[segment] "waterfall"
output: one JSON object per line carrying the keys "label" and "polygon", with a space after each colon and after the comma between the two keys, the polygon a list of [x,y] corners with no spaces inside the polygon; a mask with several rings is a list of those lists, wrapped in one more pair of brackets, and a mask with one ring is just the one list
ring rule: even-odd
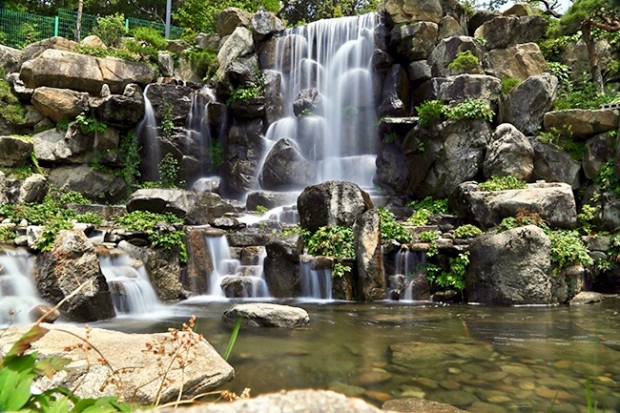
{"label": "waterfall", "polygon": [[238,260],[233,258],[230,253],[230,247],[225,236],[210,237],[206,238],[209,251],[214,268],[208,276],[208,291],[207,295],[216,299],[222,299],[228,296],[233,297],[255,298],[260,297],[269,297],[269,293],[267,285],[264,279],[263,264],[266,252],[262,252],[255,263],[244,265]]}
{"label": "waterfall", "polygon": [[40,298],[33,283],[31,276],[33,268],[32,257],[29,253],[15,251],[4,251],[0,257],[0,325],[5,325],[11,323],[15,323],[20,324],[32,321],[29,313],[32,308],[39,304],[45,303]]}
{"label": "waterfall", "polygon": [[154,110],[148,95],[148,90],[150,85],[146,85],[143,95],[145,106],[145,112],[143,117],[137,126],[136,132],[145,153],[145,158],[142,163],[145,168],[142,178],[147,181],[157,181],[159,178],[158,166],[162,157],[158,137],[158,126]]}
{"label": "waterfall", "polygon": [[210,119],[210,105],[217,102],[214,91],[205,85],[200,91],[193,96],[190,111],[187,116],[186,123],[186,153],[195,156],[199,164],[198,171],[198,177],[206,177],[213,167],[217,159],[215,159],[215,144],[211,126],[212,121],[217,121],[217,124],[222,124],[221,119]]}
{"label": "waterfall", "polygon": [[424,252],[417,251],[413,251],[403,248],[396,254],[396,274],[404,275],[406,280],[408,281],[401,294],[402,300],[407,301],[413,300],[414,290],[413,292],[414,284],[413,279],[417,272],[421,271],[425,268],[426,262],[426,256]]}
{"label": "waterfall", "polygon": [[308,255],[301,255],[300,259],[301,285],[301,298],[316,300],[332,300],[332,271],[324,269],[320,270],[316,270],[312,269],[312,257]]}
{"label": "waterfall", "polygon": [[[305,158],[314,163],[318,182],[329,180],[342,180],[354,182],[364,187],[371,187],[375,169],[377,139],[375,103],[372,90],[372,70],[370,62],[374,47],[375,14],[318,21],[301,27],[289,29],[286,35],[278,40],[275,53],[276,65],[275,70],[282,74],[283,108],[283,118],[270,125],[265,138],[274,142],[285,137],[295,140]],[[309,89],[315,89],[320,99],[320,108],[314,113],[296,117],[293,111],[293,102],[300,92]]]}
{"label": "waterfall", "polygon": [[116,312],[120,315],[125,314],[133,315],[148,314],[160,309],[162,306],[158,299],[143,265],[136,266],[132,265],[131,259],[126,254],[115,256],[100,256],[99,259],[101,270],[106,279],[109,287]]}

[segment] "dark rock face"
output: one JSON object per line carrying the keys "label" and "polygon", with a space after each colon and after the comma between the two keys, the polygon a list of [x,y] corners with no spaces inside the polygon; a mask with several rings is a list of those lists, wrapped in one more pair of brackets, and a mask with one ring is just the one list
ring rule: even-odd
{"label": "dark rock face", "polygon": [[540,228],[531,225],[503,232],[498,234],[490,234],[484,235],[475,240],[470,247],[470,264],[465,284],[465,289],[467,301],[495,305],[536,304],[550,304],[552,300],[552,274],[550,258],[551,246],[549,239]]}
{"label": "dark rock face", "polygon": [[259,118],[251,121],[235,121],[230,127],[226,143],[224,164],[222,165],[223,191],[231,196],[238,196],[247,192],[247,191],[255,188],[256,184],[257,169],[263,152],[263,123]]}
{"label": "dark rock face", "polygon": [[57,237],[52,250],[37,257],[37,262],[35,280],[39,293],[43,299],[51,303],[56,304],[82,286],[80,292],[68,300],[60,309],[63,316],[72,321],[85,322],[101,320],[116,316],[107,282],[100,269],[98,260],[93,246],[83,233],[72,231],[62,231]]}
{"label": "dark rock face", "polygon": [[316,114],[321,113],[322,109],[321,104],[321,97],[316,87],[311,89],[305,89],[299,92],[296,98],[293,103],[293,109],[295,116],[303,115],[307,112],[309,113]]}
{"label": "dark rock face", "polygon": [[568,184],[575,190],[581,185],[581,167],[580,163],[576,161],[566,152],[560,150],[551,144],[543,143],[536,139],[532,141],[534,150],[534,168],[532,176],[532,180],[544,180],[548,182],[563,182]]}
{"label": "dark rock face", "polygon": [[262,187],[268,190],[287,190],[304,187],[315,181],[316,177],[316,171],[313,164],[311,163],[302,156],[296,143],[292,140],[284,137],[275,144],[267,156],[264,163],[259,177],[259,181]]}
{"label": "dark rock face", "polygon": [[294,235],[283,239],[273,240],[265,245],[267,255],[264,261],[264,272],[266,282],[272,296],[281,298],[288,297],[293,297],[298,295],[300,280],[300,271],[299,256],[302,252],[302,245],[300,235]]}
{"label": "dark rock face", "polygon": [[100,121],[113,126],[124,128],[130,128],[137,124],[142,118],[144,114],[144,100],[142,92],[138,85],[131,84],[126,86],[122,95],[112,95],[99,99],[90,99],[90,106],[96,116]]}
{"label": "dark rock face", "polygon": [[33,151],[33,142],[13,136],[0,136],[0,154],[2,155],[0,158],[0,167],[15,167],[24,166],[30,159],[31,154]]}
{"label": "dark rock face", "polygon": [[542,75],[529,77],[522,83],[513,89],[503,103],[502,108],[502,120],[513,125],[522,132],[527,135],[533,134],[541,124],[545,113],[552,107],[557,92],[558,84],[558,79],[554,76],[547,73]]}
{"label": "dark rock face", "polygon": [[113,174],[97,171],[87,165],[74,166],[65,166],[57,168],[51,170],[48,178],[49,184],[59,187],[63,186],[70,190],[76,191],[81,193],[89,199],[101,202],[101,201],[114,202],[122,200],[126,196],[127,184],[123,179]]}
{"label": "dark rock face", "polygon": [[322,226],[331,225],[339,225],[351,227],[360,215],[374,206],[368,194],[357,185],[349,182],[329,181],[323,183],[307,187],[298,198],[297,203],[301,226],[311,231],[315,231]]}
{"label": "dark rock face", "polygon": [[187,290],[197,294],[206,294],[209,290],[208,286],[207,275],[213,271],[214,267],[206,240],[204,231],[196,228],[189,228],[186,232],[186,241],[188,256],[188,262],[186,267],[182,276],[182,286]]}

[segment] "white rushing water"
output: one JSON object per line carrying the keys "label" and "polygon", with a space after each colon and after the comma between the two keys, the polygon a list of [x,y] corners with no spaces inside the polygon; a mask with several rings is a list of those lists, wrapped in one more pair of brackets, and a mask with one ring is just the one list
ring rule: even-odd
{"label": "white rushing water", "polygon": [[407,249],[401,249],[396,256],[396,274],[404,275],[409,281],[401,293],[401,300],[406,301],[412,301],[414,294],[413,287],[414,289],[414,284],[413,279],[418,271],[425,268],[426,264],[426,256],[424,252],[415,251],[411,251]]}
{"label": "white rushing water", "polygon": [[99,257],[101,270],[106,279],[111,293],[116,313],[120,315],[142,315],[151,314],[162,309],[162,305],[159,300],[143,265],[135,265],[129,257],[125,254],[116,256]]}
{"label": "white rushing water", "polygon": [[300,259],[301,285],[301,299],[318,300],[332,300],[332,270],[316,270],[312,269],[312,257],[308,255],[302,255]]}
{"label": "white rushing water", "polygon": [[145,112],[143,117],[137,126],[136,131],[137,135],[141,140],[146,156],[142,163],[145,167],[144,173],[142,179],[149,181],[155,181],[159,179],[159,175],[158,166],[162,158],[161,151],[158,139],[158,126],[154,110],[148,95],[148,90],[151,85],[147,85],[144,91],[143,95],[145,106]]}
{"label": "white rushing water", "polygon": [[43,303],[38,294],[32,279],[33,261],[32,256],[26,252],[16,251],[0,251],[0,325],[5,325],[11,323],[21,324],[32,321],[29,314],[31,309],[37,305]]}
{"label": "white rushing water", "polygon": [[[265,138],[273,143],[285,137],[295,140],[304,157],[316,165],[317,182],[329,180],[342,180],[354,182],[364,187],[371,187],[374,174],[377,142],[376,125],[376,113],[372,88],[372,77],[371,58],[374,47],[375,14],[317,21],[304,26],[289,29],[286,35],[279,39],[276,48],[276,69],[282,76],[282,88],[284,99],[282,118],[270,125]],[[321,102],[320,109],[312,115],[295,117],[293,110],[293,102],[302,90],[317,89]]]}

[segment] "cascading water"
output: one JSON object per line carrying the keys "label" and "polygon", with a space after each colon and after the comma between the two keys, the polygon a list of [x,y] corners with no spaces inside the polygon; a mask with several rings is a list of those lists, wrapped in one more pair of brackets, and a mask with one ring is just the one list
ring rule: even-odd
{"label": "cascading water", "polygon": [[145,106],[145,112],[143,117],[137,126],[136,131],[137,135],[140,140],[145,156],[143,164],[145,169],[142,176],[144,180],[151,181],[157,181],[159,178],[158,166],[162,158],[158,138],[158,126],[154,110],[148,95],[148,90],[150,85],[146,85],[143,95]]}
{"label": "cascading water", "polygon": [[316,270],[312,269],[312,256],[306,255],[302,255],[300,259],[301,285],[301,298],[315,300],[332,300],[332,271],[324,269],[320,270]]}
{"label": "cascading water", "polygon": [[38,294],[31,278],[32,268],[32,256],[26,252],[7,251],[0,254],[0,325],[5,325],[11,323],[26,323],[32,321],[29,314],[31,309],[36,306],[43,303]]}
{"label": "cascading water", "polygon": [[426,268],[426,256],[424,252],[416,251],[411,251],[407,249],[401,249],[396,256],[395,269],[396,267],[396,274],[404,275],[409,282],[407,284],[401,294],[401,300],[405,301],[409,301],[413,300],[414,292],[413,290],[414,286],[413,278],[419,270]]}
{"label": "cascading water", "polygon": [[[286,137],[294,140],[305,158],[316,165],[317,181],[346,180],[367,187],[371,186],[375,168],[377,138],[376,129],[376,114],[372,86],[372,71],[370,63],[374,47],[375,13],[360,16],[318,21],[305,26],[289,29],[286,36],[279,39],[276,48],[276,71],[281,72],[284,101],[283,118],[271,124],[265,138],[273,142]],[[293,111],[293,102],[301,91],[315,89],[320,99],[320,106],[315,112],[296,117]]]}
{"label": "cascading water", "polygon": [[206,237],[209,251],[214,268],[209,275],[208,284],[208,291],[207,295],[216,299],[222,299],[229,295],[240,296],[248,298],[269,297],[269,292],[266,283],[264,279],[263,268],[264,253],[260,255],[257,262],[250,265],[242,265],[239,260],[232,258],[228,242],[225,236]]}
{"label": "cascading water", "polygon": [[151,284],[145,269],[143,265],[133,266],[130,257],[124,254],[116,256],[100,256],[99,259],[101,270],[106,279],[111,292],[114,305],[116,311],[118,315],[127,314],[133,315],[148,314],[163,308]]}

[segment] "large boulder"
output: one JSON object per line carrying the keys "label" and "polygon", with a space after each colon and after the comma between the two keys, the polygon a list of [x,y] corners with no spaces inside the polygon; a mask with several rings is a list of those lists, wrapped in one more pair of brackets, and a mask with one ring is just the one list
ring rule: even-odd
{"label": "large boulder", "polygon": [[302,327],[308,325],[310,321],[309,315],[304,309],[285,305],[261,303],[250,303],[246,304],[238,304],[234,305],[225,311],[222,317],[224,323],[233,327],[238,319],[242,317],[244,326],[257,327],[278,327],[287,328]]}
{"label": "large boulder", "polygon": [[253,15],[250,23],[250,27],[255,39],[259,41],[263,41],[269,37],[282,32],[286,29],[286,25],[275,15],[263,9],[261,9]]}
{"label": "large boulder", "polygon": [[153,109],[156,119],[168,119],[178,126],[185,126],[185,123],[192,106],[192,98],[196,91],[195,89],[187,85],[169,84],[150,84],[146,91],[146,96],[149,100]]}
{"label": "large boulder", "polygon": [[502,107],[501,114],[503,122],[511,123],[518,129],[526,135],[530,135],[534,134],[541,124],[545,113],[551,108],[555,99],[558,87],[558,78],[548,73],[529,77],[511,91],[502,103]]}
{"label": "large boulder", "polygon": [[620,111],[616,109],[582,110],[584,109],[571,109],[566,110],[547,112],[544,116],[544,129],[548,131],[554,128],[570,133],[573,138],[588,138],[599,133],[618,130],[620,123]]}
{"label": "large boulder", "polygon": [[595,179],[599,173],[601,169],[608,161],[614,157],[614,140],[608,133],[604,133],[595,136],[586,142],[586,150],[582,160],[582,169],[587,179]]}
{"label": "large boulder", "polygon": [[304,187],[316,181],[316,171],[314,165],[302,156],[298,146],[294,140],[287,138],[282,138],[275,144],[267,155],[258,179],[262,187],[268,190],[287,190]]}
{"label": "large boulder", "polygon": [[552,292],[551,243],[543,230],[535,226],[531,225],[513,229],[497,234],[488,234],[477,238],[470,246],[470,263],[465,282],[465,293],[467,301],[485,304],[496,305],[552,304]]}
{"label": "large boulder", "polygon": [[222,37],[230,35],[240,26],[248,27],[253,16],[247,11],[234,7],[230,7],[223,10],[218,16],[217,22],[218,24],[218,34]]}
{"label": "large boulder", "polygon": [[581,164],[573,159],[571,155],[551,144],[541,142],[534,138],[532,144],[535,153],[534,158],[534,168],[532,178],[535,181],[541,180],[549,182],[561,182],[569,184],[573,190],[577,190],[581,183]]}
{"label": "large boulder", "polygon": [[51,250],[38,256],[35,275],[35,282],[41,298],[53,304],[57,304],[79,289],[78,293],[70,298],[59,308],[65,319],[78,322],[88,322],[111,318],[116,315],[109,289],[104,276],[100,270],[99,263],[93,245],[82,232],[62,230],[58,235]]}
{"label": "large boulder", "polygon": [[369,195],[354,183],[338,181],[329,181],[305,188],[298,198],[297,205],[300,217],[300,226],[313,232],[323,226],[333,226],[337,225],[351,227],[361,214],[374,207]]}
{"label": "large boulder", "polygon": [[19,71],[20,66],[22,61],[22,53],[20,50],[9,47],[8,46],[0,45],[0,68],[6,74]]}
{"label": "large boulder", "polygon": [[77,42],[58,36],[49,38],[29,44],[22,50],[23,62],[26,62],[39,56],[48,49],[63,51],[74,52],[80,46]]}
{"label": "large boulder", "polygon": [[486,61],[489,67],[488,72],[499,78],[504,78],[509,77],[524,80],[531,76],[535,76],[540,75],[547,71],[547,63],[539,47],[536,43],[524,43],[504,49],[495,49],[490,51],[486,57]]}
{"label": "large boulder", "polygon": [[512,176],[524,181],[528,181],[531,177],[533,170],[534,150],[528,138],[512,125],[505,123],[498,126],[495,131],[487,148],[484,161],[483,168],[484,175],[488,178],[494,175],[501,176]]}
{"label": "large boulder", "polygon": [[498,16],[491,20],[486,22],[476,29],[474,36],[486,39],[485,46],[489,49],[504,49],[518,44],[534,42],[540,39],[545,33],[548,23],[546,19],[541,16],[536,15],[523,17],[511,16]]}
{"label": "large boulder", "polygon": [[381,103],[379,110],[379,115],[383,118],[387,116],[400,118],[409,115],[411,100],[410,85],[407,73],[403,67],[399,64],[394,64],[389,70],[385,76],[383,84]]}
{"label": "large boulder", "polygon": [[128,84],[133,83],[144,85],[151,83],[155,78],[155,71],[147,65],[112,57],[100,58],[60,50],[48,49],[35,58],[27,61],[22,65],[20,76],[28,88],[35,88],[43,86],[64,89],[70,89],[98,94],[105,83],[112,93],[120,94]]}
{"label": "large boulder", "polygon": [[455,59],[459,53],[469,51],[482,62],[484,58],[484,52],[480,43],[472,37],[464,36],[453,36],[453,37],[442,39],[432,51],[428,59],[429,64],[431,67],[432,75],[436,77],[443,77],[458,74],[458,69],[452,69],[448,66]]}
{"label": "large boulder", "polygon": [[501,81],[497,77],[486,75],[480,75],[462,74],[462,75],[443,77],[435,77],[428,81],[423,86],[417,93],[424,93],[423,99],[436,99],[448,102],[459,102],[468,99],[479,99],[489,102],[492,106],[496,106],[499,100],[501,89]]}
{"label": "large boulder", "polygon": [[[144,405],[151,405],[158,401],[164,403],[176,400],[180,392],[186,400],[216,389],[234,378],[234,370],[202,336],[196,333],[185,331],[154,334],[130,334],[97,328],[87,329],[78,326],[64,325],[60,331],[51,326],[44,326],[51,331],[33,343],[33,348],[42,358],[57,357],[69,358],[71,361],[66,370],[56,374],[50,379],[43,378],[36,381],[35,387],[42,390],[54,387],[71,388],[76,396],[84,398],[95,398],[109,396],[117,396],[123,401]],[[0,351],[6,353],[11,345],[22,337],[30,327],[14,327],[4,332]],[[108,364],[98,362],[99,354],[82,350],[83,341],[76,337],[84,337],[92,347],[96,348]],[[175,357],[181,353],[185,354],[178,360],[185,362],[184,367],[168,369],[163,376],[161,362],[166,366],[176,363]],[[167,350],[162,354],[156,353],[163,345]],[[113,378],[119,381],[118,385],[113,384]],[[110,371],[110,366],[114,366],[115,371]]]}
{"label": "large boulder", "polygon": [[183,286],[186,290],[199,295],[208,293],[209,287],[206,275],[211,273],[214,268],[214,264],[209,249],[204,230],[200,228],[192,227],[186,227],[186,241],[188,260],[182,279]]}
{"label": "large boulder", "polygon": [[264,141],[262,133],[263,123],[261,119],[256,119],[249,121],[242,121],[234,120],[229,130],[227,140],[227,149],[224,155],[224,161],[221,168],[223,181],[225,185],[223,189],[228,195],[235,196],[239,196],[256,187],[259,166],[262,159]]}
{"label": "large boulder", "polygon": [[413,61],[425,59],[429,56],[435,46],[438,34],[438,25],[434,23],[426,21],[422,21],[409,24],[395,26],[390,33],[390,45],[396,52],[400,56],[409,61]]}
{"label": "large boulder", "polygon": [[231,35],[227,37],[223,44],[219,50],[217,58],[219,63],[219,67],[215,77],[220,79],[224,78],[226,71],[231,63],[240,57],[246,56],[254,51],[254,44],[251,32],[244,27],[237,27]]}
{"label": "large boulder", "polygon": [[32,98],[32,102],[35,108],[42,114],[55,122],[74,119],[78,114],[89,111],[88,94],[83,92],[79,92],[72,90],[47,87],[40,87],[35,89]]}
{"label": "large boulder", "polygon": [[443,10],[441,2],[437,0],[387,0],[382,6],[385,11],[390,22],[394,25],[398,25],[412,22],[423,21],[435,23],[439,23],[443,15]]}
{"label": "large boulder", "polygon": [[462,182],[473,179],[481,172],[486,146],[491,137],[492,132],[488,123],[480,120],[474,121],[453,121],[445,122],[428,129],[418,126],[406,136],[403,151],[407,158],[408,166],[408,175],[406,193],[412,196],[419,197],[432,196],[438,198],[448,197],[457,187]]}
{"label": "large boulder", "polygon": [[127,188],[127,184],[124,179],[114,174],[97,170],[87,165],[80,165],[76,166],[64,166],[51,169],[48,178],[48,182],[52,185],[58,187],[63,187],[70,191],[76,191],[81,193],[88,198],[94,201],[103,202],[118,202],[126,197]]}
{"label": "large boulder", "polygon": [[23,181],[20,187],[17,202],[20,203],[39,203],[43,201],[47,193],[48,187],[47,179],[42,174],[32,174]]}
{"label": "large boulder", "polygon": [[366,301],[380,300],[385,298],[385,288],[386,290],[381,239],[381,224],[379,215],[376,209],[372,209],[365,212],[358,217],[353,226],[354,242],[357,270],[357,277],[355,281],[355,296],[357,300]]}
{"label": "large boulder", "polygon": [[528,184],[527,188],[497,191],[485,191],[479,190],[477,184],[470,182],[465,182],[459,186],[457,194],[459,211],[482,228],[490,228],[499,224],[503,218],[516,216],[520,210],[536,213],[552,227],[565,228],[573,228],[576,224],[576,204],[570,185],[562,183],[542,183]]}
{"label": "large boulder", "polygon": [[[90,99],[90,106],[97,119],[109,125],[125,128],[132,128],[141,120],[144,115],[145,104],[142,92],[139,86],[135,84],[130,84],[125,87],[122,95],[116,94],[112,94],[103,98]],[[173,108],[177,107],[177,101],[175,101]]]}
{"label": "large boulder", "polygon": [[0,136],[0,161],[0,167],[7,167],[11,168],[29,165],[30,163],[31,155],[33,151],[33,142],[28,139],[25,139],[21,137],[13,136]]}
{"label": "large boulder", "polygon": [[267,254],[264,261],[264,277],[269,289],[271,295],[280,298],[286,298],[296,296],[299,290],[300,278],[300,262],[299,257],[303,251],[303,247],[301,238],[297,233],[289,236],[280,238],[267,243],[265,247]]}

